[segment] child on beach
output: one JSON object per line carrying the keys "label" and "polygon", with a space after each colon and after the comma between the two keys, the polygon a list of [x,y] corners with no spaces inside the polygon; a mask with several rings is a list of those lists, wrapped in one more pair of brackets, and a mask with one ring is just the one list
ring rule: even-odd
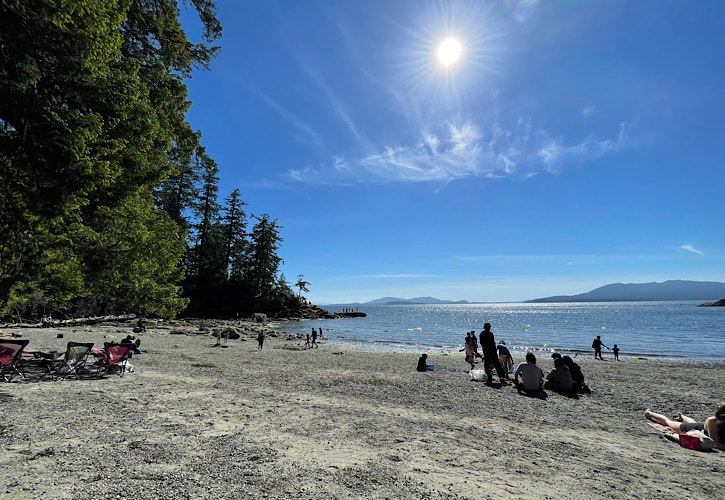
{"label": "child on beach", "polygon": [[614,359],[617,361],[619,361],[619,353],[620,349],[618,347],[616,343],[615,345],[614,343],[612,351],[613,349]]}
{"label": "child on beach", "polygon": [[474,353],[473,344],[468,333],[465,339],[465,347],[458,352],[465,351],[465,361],[469,363],[471,367],[470,369],[473,370],[475,366],[475,360]]}

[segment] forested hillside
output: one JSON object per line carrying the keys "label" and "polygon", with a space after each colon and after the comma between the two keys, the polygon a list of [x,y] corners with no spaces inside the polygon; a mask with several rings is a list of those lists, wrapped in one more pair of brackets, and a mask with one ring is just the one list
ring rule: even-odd
{"label": "forested hillside", "polygon": [[[172,317],[181,313],[202,316],[245,314],[257,310],[271,313],[299,306],[299,298],[279,272],[280,225],[270,215],[248,215],[239,189],[218,201],[218,166],[203,148],[201,131],[194,130],[185,117],[190,106],[184,81],[196,70],[207,70],[218,51],[222,30],[211,0],[195,0],[178,5],[175,0],[122,0],[57,2],[48,0],[1,0],[0,5],[0,227],[0,316],[33,317],[49,312],[59,316],[129,313]],[[203,40],[192,44],[180,23],[180,8],[195,9],[203,28]],[[300,292],[308,285],[299,276],[297,286]]]}

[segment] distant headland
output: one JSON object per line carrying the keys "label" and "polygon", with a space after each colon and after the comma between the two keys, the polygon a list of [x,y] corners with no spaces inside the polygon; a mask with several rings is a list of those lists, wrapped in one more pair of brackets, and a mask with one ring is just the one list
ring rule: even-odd
{"label": "distant headland", "polygon": [[[638,283],[616,283],[605,285],[585,293],[573,295],[562,295],[539,298],[522,301],[524,303],[590,302],[664,301],[708,301],[701,306],[725,306],[725,299],[717,300],[725,295],[725,283],[721,282],[677,280],[669,280],[662,282]],[[362,303],[354,303],[354,305],[372,305],[459,304],[477,304],[482,302],[472,302],[465,300],[445,300],[427,296],[406,299],[397,297],[384,297]]]}
{"label": "distant headland", "polygon": [[666,282],[636,283],[627,284],[617,283],[603,286],[586,293],[567,296],[555,296],[535,299],[525,302],[530,303],[573,302],[613,302],[636,301],[680,301],[715,300],[725,296],[725,283],[719,282],[711,282],[676,280],[664,281]]}

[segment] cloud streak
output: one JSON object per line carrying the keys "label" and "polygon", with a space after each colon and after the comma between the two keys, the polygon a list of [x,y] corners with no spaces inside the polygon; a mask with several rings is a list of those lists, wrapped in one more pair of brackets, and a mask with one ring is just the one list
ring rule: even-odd
{"label": "cloud streak", "polygon": [[268,106],[292,126],[299,131],[303,133],[303,135],[314,143],[318,145],[322,143],[322,136],[301,119],[285,109],[285,108],[261,91],[257,90],[257,93],[263,101]]}
{"label": "cloud streak", "polygon": [[697,249],[691,244],[686,244],[679,247],[679,248],[698,255],[704,255],[704,252],[701,251]]}

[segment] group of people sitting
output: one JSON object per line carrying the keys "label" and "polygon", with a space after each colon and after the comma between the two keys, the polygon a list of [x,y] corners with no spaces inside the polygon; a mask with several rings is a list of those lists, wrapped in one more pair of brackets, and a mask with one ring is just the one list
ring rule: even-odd
{"label": "group of people sitting", "polygon": [[519,365],[514,373],[514,382],[519,392],[526,391],[531,392],[545,389],[560,392],[582,392],[587,393],[591,392],[584,380],[584,376],[580,366],[568,355],[563,356],[559,353],[553,353],[554,369],[546,377],[540,367],[536,364],[537,360],[534,354],[530,352],[526,354],[526,362]]}
{"label": "group of people sitting", "polygon": [[51,315],[43,315],[41,318],[41,327],[44,328],[50,328],[55,326],[55,322]]}
{"label": "group of people sitting", "polygon": [[[545,375],[543,371],[537,364],[536,356],[529,351],[526,355],[526,362],[519,364],[514,373],[514,384],[520,392],[537,392],[545,389],[560,392],[587,393],[591,392],[584,379],[584,375],[579,365],[568,355],[563,356],[559,353],[552,353],[554,368],[549,374]],[[504,347],[505,351],[498,350],[499,357],[498,364],[506,367],[513,366],[513,358],[503,342],[498,347]],[[417,371],[422,372],[428,371],[427,354],[422,354],[418,361]],[[503,379],[508,369],[504,369],[501,375]],[[489,383],[491,378],[489,374]]]}

